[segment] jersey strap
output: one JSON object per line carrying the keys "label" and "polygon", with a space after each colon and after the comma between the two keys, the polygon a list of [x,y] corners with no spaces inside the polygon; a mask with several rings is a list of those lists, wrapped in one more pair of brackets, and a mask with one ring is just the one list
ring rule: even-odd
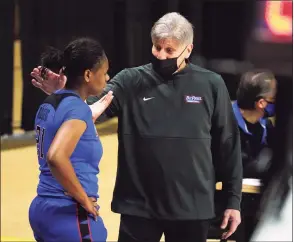
{"label": "jersey strap", "polygon": [[54,107],[55,111],[63,99],[70,96],[74,96],[80,98],[77,94],[71,93],[65,93],[61,94],[52,94],[45,99],[43,103],[44,104],[46,103],[51,105]]}

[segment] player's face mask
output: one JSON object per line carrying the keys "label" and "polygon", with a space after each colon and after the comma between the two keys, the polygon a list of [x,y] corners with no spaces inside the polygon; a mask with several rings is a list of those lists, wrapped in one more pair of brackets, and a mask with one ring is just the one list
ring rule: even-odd
{"label": "player's face mask", "polygon": [[[179,57],[183,54],[187,47],[187,45],[185,48],[178,57],[167,59],[160,60],[154,56],[153,55],[152,61],[153,69],[160,75],[165,78],[168,77],[170,77],[173,73],[177,71],[178,69],[177,61]],[[185,61],[184,59],[183,61]]]}

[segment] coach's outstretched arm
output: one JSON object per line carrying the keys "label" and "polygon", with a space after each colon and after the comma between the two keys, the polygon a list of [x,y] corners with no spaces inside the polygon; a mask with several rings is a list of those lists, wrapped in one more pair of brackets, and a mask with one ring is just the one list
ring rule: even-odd
{"label": "coach's outstretched arm", "polygon": [[224,234],[224,238],[228,237],[234,232],[241,221],[240,214],[240,206],[242,191],[242,179],[243,173],[242,169],[241,148],[239,131],[233,112],[230,98],[225,84],[222,78],[218,74],[213,84],[214,84],[215,105],[212,122],[212,152],[214,159],[215,168],[219,179],[223,184],[223,190],[227,200],[223,222],[221,227],[226,228],[230,220],[231,225],[228,232]]}
{"label": "coach's outstretched arm", "polygon": [[[88,97],[87,102],[89,104],[93,114],[93,117],[96,121],[96,123],[100,123],[105,121],[111,118],[118,116],[122,110],[125,101],[126,95],[128,89],[126,87],[126,80],[130,79],[128,70],[124,69],[115,76],[109,81],[108,81],[106,86],[101,96]],[[113,97],[114,97],[111,103],[102,115],[97,115],[98,119],[95,119],[97,110],[96,106],[100,101],[102,96],[105,95],[111,91],[113,93]]]}

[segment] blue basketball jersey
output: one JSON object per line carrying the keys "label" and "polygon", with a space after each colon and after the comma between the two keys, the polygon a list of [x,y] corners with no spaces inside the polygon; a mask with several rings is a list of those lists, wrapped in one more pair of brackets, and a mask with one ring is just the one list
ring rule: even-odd
{"label": "blue basketball jersey", "polygon": [[39,182],[37,190],[38,195],[44,196],[63,197],[67,197],[64,193],[64,189],[52,175],[47,163],[46,160],[47,153],[54,138],[56,133],[63,123],[69,120],[76,119],[84,121],[87,125],[87,127],[76,146],[74,151],[71,156],[70,160],[77,176],[81,184],[88,196],[94,197],[98,198],[98,180],[97,176],[99,172],[98,166],[103,153],[102,146],[92,119],[92,114],[89,107],[75,92],[67,90],[59,90],[48,97],[39,108],[35,120],[35,126],[38,158],[40,171]]}

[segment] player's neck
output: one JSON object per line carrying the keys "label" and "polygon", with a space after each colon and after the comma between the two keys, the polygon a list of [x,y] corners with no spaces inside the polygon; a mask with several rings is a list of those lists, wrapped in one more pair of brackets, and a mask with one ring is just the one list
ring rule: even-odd
{"label": "player's neck", "polygon": [[84,102],[88,97],[89,96],[87,91],[82,87],[78,87],[80,88],[75,88],[67,89],[67,90],[76,92],[81,98]]}

